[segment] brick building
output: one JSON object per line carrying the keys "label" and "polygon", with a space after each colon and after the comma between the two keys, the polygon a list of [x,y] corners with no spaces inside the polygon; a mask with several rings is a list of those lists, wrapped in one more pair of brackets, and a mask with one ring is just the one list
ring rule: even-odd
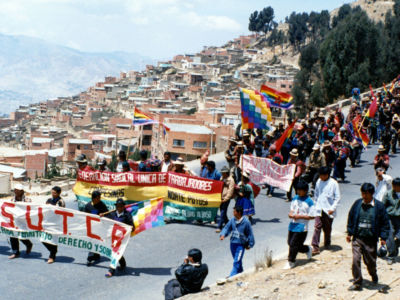
{"label": "brick building", "polygon": [[25,157],[24,169],[26,170],[26,174],[28,178],[33,179],[37,177],[43,177],[46,175],[48,162],[49,160],[48,154],[49,153],[46,152],[42,153],[35,154],[29,155],[28,153]]}
{"label": "brick building", "polygon": [[81,154],[85,154],[87,158],[91,160],[92,159],[94,158],[94,153],[93,146],[91,141],[87,139],[82,139],[66,138],[64,141],[64,161],[74,161],[76,157],[77,156]]}

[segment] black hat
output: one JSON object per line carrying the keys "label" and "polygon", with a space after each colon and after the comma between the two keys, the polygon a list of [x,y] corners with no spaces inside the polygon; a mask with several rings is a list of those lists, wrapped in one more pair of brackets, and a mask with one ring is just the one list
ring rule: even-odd
{"label": "black hat", "polygon": [[188,257],[192,257],[194,262],[199,263],[197,262],[201,262],[202,258],[202,252],[198,249],[194,248],[194,249],[189,250],[188,255]]}
{"label": "black hat", "polygon": [[81,154],[77,156],[76,161],[76,162],[81,163],[87,163],[87,159],[85,154]]}
{"label": "black hat", "polygon": [[122,198],[118,198],[115,204],[116,207],[118,204],[125,205],[125,203],[123,199]]}

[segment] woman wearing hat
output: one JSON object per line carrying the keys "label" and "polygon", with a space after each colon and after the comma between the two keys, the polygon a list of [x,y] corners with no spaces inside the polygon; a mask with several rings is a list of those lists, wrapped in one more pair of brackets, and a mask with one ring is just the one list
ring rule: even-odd
{"label": "woman wearing hat", "polygon": [[239,188],[238,195],[236,202],[236,206],[244,207],[243,208],[243,215],[248,217],[250,221],[252,220],[252,216],[255,215],[254,196],[253,188],[250,184],[250,174],[248,171],[244,171],[242,175],[242,180],[239,184]]}
{"label": "woman wearing hat", "polygon": [[[135,227],[133,221],[132,216],[125,208],[125,203],[123,199],[119,198],[115,203],[116,209],[117,210],[113,211],[107,215],[107,218],[132,226],[132,233],[135,229]],[[120,267],[119,268],[120,272],[121,271],[125,270],[126,266],[126,262],[124,257],[122,255],[119,261],[119,262]],[[111,265],[108,271],[105,275],[107,278],[111,277],[115,274],[115,270]],[[100,214],[101,217],[105,214]]]}
{"label": "woman wearing hat", "polygon": [[190,174],[185,168],[184,162],[182,157],[178,157],[176,161],[174,163],[174,167],[173,172],[183,174],[190,175]]}

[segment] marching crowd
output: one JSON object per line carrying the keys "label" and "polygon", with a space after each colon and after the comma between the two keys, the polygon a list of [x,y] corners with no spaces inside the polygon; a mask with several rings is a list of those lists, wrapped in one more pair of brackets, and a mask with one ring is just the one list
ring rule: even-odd
{"label": "marching crowd", "polygon": [[[378,93],[378,105],[376,114],[372,118],[366,116],[371,100],[362,102],[355,90],[353,103],[346,119],[340,108],[326,115],[318,110],[303,120],[289,120],[289,124],[296,123],[293,132],[287,130],[282,123],[270,130],[243,130],[238,126],[235,137],[230,138],[228,147],[225,152],[226,166],[218,170],[214,161],[210,160],[208,151],[201,158],[200,177],[223,181],[222,199],[216,231],[222,241],[230,235],[230,249],[234,262],[229,277],[243,272],[242,260],[246,249],[252,248],[255,243],[252,227],[254,222],[252,218],[256,214],[255,199],[260,192],[260,188],[266,189],[266,194],[270,197],[274,195],[274,187],[267,184],[259,187],[251,182],[251,174],[241,168],[241,155],[250,155],[270,159],[278,165],[294,164],[295,168],[294,178],[286,199],[290,203],[288,237],[289,252],[286,270],[295,267],[297,253],[305,253],[309,259],[320,252],[320,242],[321,230],[324,234],[324,249],[331,247],[331,231],[341,197],[338,181],[346,183],[346,167],[353,168],[360,164],[363,151],[368,143],[374,144],[379,143],[378,152],[374,158],[373,165],[377,180],[375,184],[365,183],[361,186],[361,198],[354,202],[348,215],[347,232],[347,241],[352,243],[353,255],[352,269],[354,280],[350,290],[360,290],[362,286],[361,261],[362,257],[374,282],[378,282],[376,266],[377,255],[384,256],[387,248],[389,265],[395,261],[400,243],[400,178],[393,178],[387,173],[390,167],[389,152],[396,153],[398,147],[400,130],[400,97],[391,93]],[[169,281],[165,288],[165,299],[173,299],[185,294],[199,291],[208,273],[207,265],[202,263],[202,252],[197,249],[191,249],[183,264],[176,272],[176,279]],[[169,152],[164,153],[163,159],[148,159],[146,151],[140,151],[140,160],[137,164],[129,161],[125,152],[119,151],[116,172],[124,172],[135,170],[143,172],[168,171],[191,175],[196,175],[185,166],[184,160],[180,156],[173,162]],[[124,200],[120,199],[116,202],[116,210],[110,214],[101,200],[101,194],[94,191],[91,202],[85,207],[86,212],[108,217],[133,226],[132,217],[126,212]],[[50,205],[65,206],[59,186],[52,189],[52,198],[46,202]],[[83,154],[76,158],[79,170],[92,170]],[[311,246],[304,245],[309,230],[308,223],[315,218]],[[19,239],[11,238],[13,254],[8,258],[12,259],[19,256]],[[53,263],[56,257],[57,246],[45,244],[50,253],[48,263]],[[24,195],[23,188],[15,186],[15,201],[27,201]],[[227,213],[231,201],[235,201],[232,220],[228,219]],[[89,252],[88,265],[98,260],[100,255]],[[108,170],[106,161],[99,161],[98,170],[104,171]],[[20,240],[27,246],[27,254],[32,250],[32,244],[27,240]],[[277,146],[277,141],[287,134],[286,138],[282,146]],[[122,256],[119,267],[124,270],[126,263]],[[110,269],[106,276],[110,277],[114,275],[115,270]],[[378,250],[378,241],[381,245]]]}

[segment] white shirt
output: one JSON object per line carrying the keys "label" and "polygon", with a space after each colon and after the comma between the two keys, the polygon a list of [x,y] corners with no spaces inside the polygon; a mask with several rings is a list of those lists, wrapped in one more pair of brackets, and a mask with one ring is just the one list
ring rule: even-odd
{"label": "white shirt", "polygon": [[165,160],[162,165],[161,172],[168,172],[168,168],[171,163],[171,161],[166,162]]}
{"label": "white shirt", "polygon": [[[324,212],[329,215],[330,219],[336,217],[336,211],[338,204],[340,200],[340,192],[339,185],[335,179],[331,178],[325,181],[318,179],[315,189],[315,193],[314,197],[316,205],[316,210],[318,214]],[[330,215],[328,213],[331,209],[335,212]]]}
{"label": "white shirt", "polygon": [[376,184],[376,188],[374,196],[374,198],[380,201],[382,201],[384,196],[386,192],[391,190],[392,188],[392,182],[393,178],[389,175],[385,174],[383,174],[383,179],[381,180],[377,180]]}
{"label": "white shirt", "polygon": [[116,168],[116,172],[122,172],[123,170],[122,166],[122,162],[118,162],[118,164]]}

